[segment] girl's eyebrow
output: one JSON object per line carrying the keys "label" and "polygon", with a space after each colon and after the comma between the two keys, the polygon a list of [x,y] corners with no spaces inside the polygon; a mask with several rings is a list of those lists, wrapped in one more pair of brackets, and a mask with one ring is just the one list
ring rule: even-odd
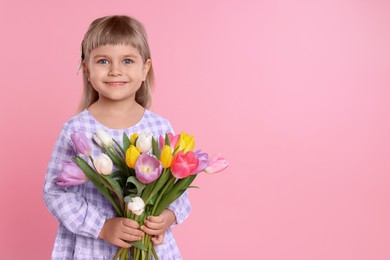
{"label": "girl's eyebrow", "polygon": [[[110,58],[110,55],[101,54],[97,54],[92,57],[94,58]],[[125,58],[130,57],[135,59],[139,57],[138,56],[134,54],[124,54],[126,55],[121,55],[121,58]]]}

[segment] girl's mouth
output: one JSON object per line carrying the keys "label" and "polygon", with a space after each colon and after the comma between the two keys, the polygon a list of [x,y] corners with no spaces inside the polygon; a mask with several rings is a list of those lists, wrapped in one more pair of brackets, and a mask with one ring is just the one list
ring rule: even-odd
{"label": "girl's mouth", "polygon": [[105,82],[105,84],[107,84],[109,86],[122,86],[128,83],[125,81],[113,81],[111,82]]}

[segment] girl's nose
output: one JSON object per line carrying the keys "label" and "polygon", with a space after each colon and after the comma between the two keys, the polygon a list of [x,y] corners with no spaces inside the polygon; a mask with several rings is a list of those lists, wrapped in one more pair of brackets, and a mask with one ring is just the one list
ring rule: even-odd
{"label": "girl's nose", "polygon": [[118,76],[122,75],[119,65],[112,64],[111,68],[110,66],[109,76]]}

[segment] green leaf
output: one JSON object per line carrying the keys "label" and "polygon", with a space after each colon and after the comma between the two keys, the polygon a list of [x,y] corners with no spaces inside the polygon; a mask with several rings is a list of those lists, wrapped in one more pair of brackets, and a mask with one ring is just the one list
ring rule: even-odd
{"label": "green leaf", "polygon": [[166,145],[170,146],[170,142],[169,138],[168,133],[166,133],[165,138],[165,145]]}
{"label": "green leaf", "polygon": [[[125,151],[127,151],[123,149],[118,142],[114,139],[113,140],[114,142],[122,154],[124,157],[125,155]],[[114,147],[113,149],[115,149]]]}
{"label": "green leaf", "polygon": [[124,131],[123,136],[123,148],[124,154],[125,156],[126,152],[130,146],[130,140],[127,134]]}
{"label": "green leaf", "polygon": [[127,190],[131,196],[132,195],[140,196],[143,190],[145,189],[146,185],[142,183],[134,176],[130,176],[127,180],[126,184]]}
{"label": "green leaf", "polygon": [[191,175],[183,179],[178,180],[173,186],[170,191],[168,191],[158,204],[154,212],[156,216],[161,214],[162,211],[166,208],[174,201],[184,193],[185,191],[190,185],[196,177],[198,175]]}
{"label": "green leaf", "polygon": [[154,186],[152,190],[149,194],[143,194],[143,198],[146,204],[155,194],[156,194],[160,191],[163,186],[167,183],[171,176],[173,178],[169,169],[164,169],[163,173],[161,174],[159,178],[155,181]]}
{"label": "green leaf", "polygon": [[147,249],[145,245],[140,241],[132,241],[134,242],[130,242],[133,246],[144,251],[148,250]]}
{"label": "green leaf", "polygon": [[112,179],[113,179],[118,182],[121,187],[125,187],[124,186],[126,183],[126,181],[128,177],[126,173],[122,170],[118,170],[114,172],[111,175]]}
{"label": "green leaf", "polygon": [[187,188],[195,188],[200,189],[200,187],[196,186],[190,186]]}
{"label": "green leaf", "polygon": [[160,158],[160,153],[158,147],[158,143],[154,138],[153,136],[152,138],[152,150],[154,155],[158,158]]}
{"label": "green leaf", "polygon": [[112,149],[116,149],[110,146],[111,147],[109,147],[103,144],[103,146],[107,154],[113,162],[115,165],[122,166],[123,164],[121,159],[119,158],[118,157],[116,153],[110,150]]}
{"label": "green leaf", "polygon": [[79,166],[87,177],[104,196],[109,200],[119,216],[123,216],[123,213],[112,196],[112,195],[108,189],[102,182],[100,179],[99,175],[95,171],[85,160],[78,156],[75,159],[76,164]]}
{"label": "green leaf", "polygon": [[112,178],[110,175],[101,175],[109,184],[118,198],[121,203],[123,200],[123,191],[121,187],[118,183],[118,182],[113,179]]}

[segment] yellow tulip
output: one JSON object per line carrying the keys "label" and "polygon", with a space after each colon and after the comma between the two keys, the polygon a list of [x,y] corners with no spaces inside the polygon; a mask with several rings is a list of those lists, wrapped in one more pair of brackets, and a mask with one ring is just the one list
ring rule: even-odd
{"label": "yellow tulip", "polygon": [[139,151],[138,150],[134,145],[130,145],[130,146],[126,152],[126,163],[128,167],[133,168],[134,168],[135,164],[137,160],[140,155]]}
{"label": "yellow tulip", "polygon": [[161,151],[160,158],[160,160],[162,164],[163,168],[169,168],[171,166],[172,158],[172,150],[169,145],[164,145]]}
{"label": "yellow tulip", "polygon": [[135,145],[135,142],[138,136],[138,133],[133,133],[130,137],[130,141],[132,145]]}
{"label": "yellow tulip", "polygon": [[185,155],[188,151],[193,151],[195,143],[194,138],[194,136],[191,136],[184,132],[182,132],[178,141],[175,148],[176,150],[175,154],[176,154],[180,151],[183,151]]}

